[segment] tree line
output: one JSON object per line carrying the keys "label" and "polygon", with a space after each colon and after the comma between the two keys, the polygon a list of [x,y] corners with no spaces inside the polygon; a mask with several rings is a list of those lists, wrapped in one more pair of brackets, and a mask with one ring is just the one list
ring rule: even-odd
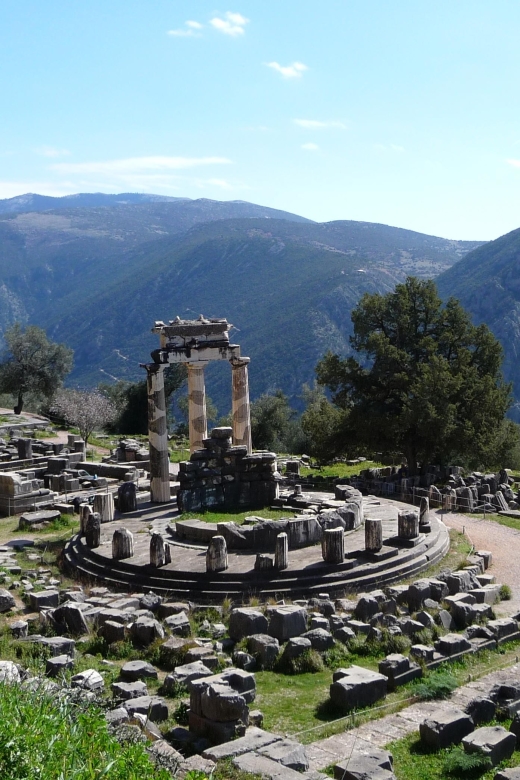
{"label": "tree line", "polygon": [[[443,306],[434,282],[410,277],[388,294],[365,294],[352,312],[353,334],[350,338],[350,354],[343,356],[329,352],[316,365],[316,382],[302,388],[303,413],[295,412],[282,390],[262,395],[251,404],[252,439],[254,448],[309,455],[322,465],[334,459],[376,453],[406,462],[411,474],[431,463],[447,464],[451,460],[471,467],[520,466],[519,428],[505,416],[512,402],[512,386],[504,382],[501,371],[502,348],[486,325],[475,326],[459,302],[451,297]],[[125,435],[147,433],[147,403],[146,382],[103,384],[94,391],[64,389],[63,383],[72,366],[73,352],[63,344],[54,344],[39,327],[15,325],[5,332],[6,351],[0,366],[0,392],[15,397],[14,413],[21,413],[26,399],[42,404],[79,428],[86,439],[98,427]],[[169,366],[165,373],[165,389],[169,407],[174,398],[183,419],[174,426],[178,434],[186,433],[187,398],[179,395],[186,383],[185,366]],[[208,419],[228,425],[231,417],[217,419],[216,411],[208,401]]]}

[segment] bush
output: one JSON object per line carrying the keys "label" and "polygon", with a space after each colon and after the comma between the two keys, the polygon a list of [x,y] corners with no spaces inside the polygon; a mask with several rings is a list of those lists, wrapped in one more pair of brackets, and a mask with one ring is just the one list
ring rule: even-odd
{"label": "bush", "polygon": [[56,698],[44,688],[38,691],[32,691],[17,685],[2,684],[0,688],[0,777],[4,780],[26,780],[31,777],[40,780],[54,780],[67,777],[77,780],[90,780],[94,777],[102,777],[106,780],[167,780],[171,776],[164,770],[153,766],[148,757],[144,745],[140,743],[122,745],[108,732],[107,724],[101,711],[81,697],[77,702],[73,702],[67,697]]}
{"label": "bush", "polygon": [[500,600],[511,600],[512,596],[512,590],[510,586],[506,584],[502,584],[500,588],[499,593]]}
{"label": "bush", "polygon": [[351,657],[348,648],[344,645],[335,642],[335,645],[323,654],[323,660],[326,667],[334,670],[345,665],[345,664],[350,663]]}
{"label": "bush", "polygon": [[459,777],[477,777],[484,772],[492,768],[493,765],[490,757],[478,753],[468,754],[460,747],[455,747],[448,752],[444,760],[443,765],[444,772],[448,775]]}
{"label": "bush", "polygon": [[302,655],[297,658],[291,659],[284,658],[283,654],[280,655],[275,665],[274,670],[279,673],[293,675],[308,673],[314,673],[322,671],[324,668],[323,660],[317,651],[311,649],[305,651]]}
{"label": "bush", "polygon": [[439,670],[432,673],[425,679],[413,686],[413,690],[416,696],[423,700],[442,699],[448,697],[458,686],[456,678],[449,672],[443,670]]}

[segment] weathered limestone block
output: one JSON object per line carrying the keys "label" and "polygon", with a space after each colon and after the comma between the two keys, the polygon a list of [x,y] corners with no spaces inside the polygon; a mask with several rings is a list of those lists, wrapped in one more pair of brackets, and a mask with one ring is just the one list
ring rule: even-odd
{"label": "weathered limestone block", "polygon": [[419,729],[422,742],[431,747],[438,749],[447,747],[452,744],[456,744],[460,743],[462,739],[472,732],[474,727],[471,716],[453,706],[437,709],[432,715],[421,723]]}
{"label": "weathered limestone block", "polygon": [[322,628],[313,628],[300,637],[310,640],[312,648],[320,652],[325,651],[334,646],[334,640],[330,632]]}
{"label": "weathered limestone block", "polygon": [[126,629],[125,624],[110,620],[106,620],[99,629],[99,632],[109,644],[122,641],[125,639]]}
{"label": "weathered limestone block", "polygon": [[158,638],[163,639],[165,635],[162,625],[155,619],[144,616],[140,616],[131,625],[130,633],[132,637],[139,645],[148,646]]}
{"label": "weathered limestone block", "polygon": [[290,638],[284,648],[283,657],[284,660],[292,660],[298,658],[307,652],[312,649],[311,640],[303,637],[303,636]]}
{"label": "weathered limestone block", "polygon": [[274,567],[274,562],[272,557],[266,554],[262,553],[257,553],[254,566],[255,571],[259,571],[272,570]]}
{"label": "weathered limestone block", "polygon": [[237,608],[232,610],[229,623],[229,636],[235,641],[239,641],[245,637],[257,634],[264,634],[267,632],[268,624],[267,618],[260,610],[252,608]]}
{"label": "weathered limestone block", "polygon": [[415,539],[419,533],[419,516],[416,510],[399,510],[398,515],[398,537],[402,539]]}
{"label": "weathered limestone block", "polygon": [[148,690],[146,685],[143,681],[126,682],[118,681],[111,684],[111,690],[114,697],[115,698],[123,700],[127,700],[143,696],[148,695]]}
{"label": "weathered limestone block", "polygon": [[365,520],[365,549],[369,552],[378,552],[383,547],[383,537],[382,520],[379,518],[367,518]]}
{"label": "weathered limestone block", "polygon": [[91,691],[102,690],[104,687],[104,681],[102,676],[97,670],[91,669],[87,669],[71,677],[71,687],[76,687]]}
{"label": "weathered limestone block", "polygon": [[164,620],[164,624],[168,627],[172,634],[179,636],[189,636],[191,633],[191,627],[188,616],[184,612],[169,616],[169,617]]}
{"label": "weathered limestone block", "polygon": [[248,708],[245,700],[243,696],[228,684],[215,682],[207,686],[201,697],[202,716],[212,721],[223,722],[239,720],[248,725]]}
{"label": "weathered limestone block", "polygon": [[277,535],[275,546],[275,568],[279,570],[285,570],[288,566],[288,539],[287,534],[284,532]]}
{"label": "weathered limestone block", "polygon": [[420,499],[419,516],[419,525],[429,525],[429,497],[423,497]]}
{"label": "weathered limestone block", "polygon": [[334,766],[334,780],[372,780],[395,780],[395,776],[392,771],[393,761],[393,756],[387,751],[375,746],[371,746],[366,748],[355,748],[349,757]]}
{"label": "weathered limestone block", "polygon": [[253,726],[248,729],[246,735],[230,742],[220,745],[207,748],[202,754],[204,758],[210,759],[216,761],[226,758],[230,758],[246,754],[260,749],[268,745],[281,740],[280,736],[274,734]]}
{"label": "weathered limestone block", "polygon": [[177,666],[174,671],[168,674],[164,681],[163,688],[166,693],[170,693],[175,691],[179,684],[188,685],[191,681],[207,677],[212,675],[212,671],[205,664],[201,659],[193,662]]}
{"label": "weathered limestone block", "polygon": [[[465,711],[471,718],[475,726],[485,723],[487,723],[494,719],[496,711],[496,704],[490,699],[482,696],[478,696],[471,700],[465,707]],[[511,727],[509,731],[514,731]]]}
{"label": "weathered limestone block", "polygon": [[150,545],[150,564],[157,568],[164,566],[166,562],[166,555],[164,538],[159,532],[155,532],[151,534]]}
{"label": "weathered limestone block", "polygon": [[448,656],[457,655],[457,654],[471,649],[471,644],[464,636],[451,633],[452,634],[447,634],[439,639],[435,644],[435,649],[443,655]]}
{"label": "weathered limestone block", "polygon": [[80,530],[80,535],[82,536],[86,535],[86,531],[87,523],[89,518],[93,512],[92,507],[87,503],[81,503],[79,506]]}
{"label": "weathered limestone block", "polygon": [[405,684],[411,680],[422,676],[422,669],[420,665],[407,657],[397,653],[389,655],[379,663],[379,672],[388,678],[388,686],[389,690],[393,690],[399,685]]}
{"label": "weathered limestone block", "polygon": [[168,719],[168,708],[165,701],[161,697],[155,696],[140,696],[133,699],[126,700],[123,705],[131,717],[135,714],[141,714],[146,716],[154,722],[159,722]]}
{"label": "weathered limestone block", "polygon": [[28,438],[19,438],[17,441],[18,458],[22,460],[27,460],[32,459],[33,455],[32,444],[32,439]]}
{"label": "weathered limestone block", "polygon": [[212,538],[206,552],[206,568],[207,572],[217,572],[226,570],[228,567],[228,559],[226,542],[223,536],[217,535]]}
{"label": "weathered limestone block", "polygon": [[114,502],[112,493],[97,493],[94,498],[93,508],[94,512],[99,514],[102,523],[108,522],[114,520]]}
{"label": "weathered limestone block", "polygon": [[8,591],[4,589],[0,589],[0,613],[9,611],[15,607],[15,600],[12,594]]}
{"label": "weathered limestone block", "polygon": [[137,502],[137,488],[135,482],[126,482],[118,487],[118,510],[122,513],[136,511],[138,507]]}
{"label": "weathered limestone block", "polygon": [[280,642],[284,642],[293,637],[300,636],[306,631],[306,610],[302,607],[295,605],[284,606],[276,607],[270,611],[270,616],[268,633]]}
{"label": "weathered limestone block", "polygon": [[490,726],[486,727],[480,727],[464,738],[462,742],[464,749],[467,753],[479,753],[483,755],[489,756],[494,767],[503,760],[511,757],[515,749],[516,743],[516,738],[514,734],[507,731],[501,726]]}
{"label": "weathered limestone block", "polygon": [[271,669],[276,661],[279,653],[280,647],[277,639],[266,634],[262,633],[253,635],[248,637],[248,650],[261,665],[265,669]]}
{"label": "weathered limestone block", "polygon": [[343,563],[344,559],[344,533],[343,528],[325,529],[322,539],[322,555],[323,559],[326,563],[335,564]]}
{"label": "weathered limestone block", "polygon": [[354,665],[349,668],[340,668],[333,675],[333,682],[330,687],[330,698],[335,705],[346,711],[354,709],[360,709],[373,704],[380,699],[385,697],[387,692],[387,678],[383,675]]}
{"label": "weathered limestone block", "polygon": [[46,665],[45,674],[49,677],[55,677],[62,674],[65,671],[74,667],[74,660],[71,656],[65,655],[61,655],[46,660]]}
{"label": "weathered limestone block", "polygon": [[27,621],[23,620],[19,620],[14,622],[9,625],[12,637],[16,639],[24,638],[28,636],[28,629],[29,625]]}
{"label": "weathered limestone block", "polygon": [[258,749],[259,754],[277,762],[283,766],[298,772],[305,772],[309,766],[309,762],[303,745],[293,740],[285,738]]}
{"label": "weathered limestone block", "polygon": [[140,660],[136,660],[134,661],[130,661],[124,664],[121,669],[121,675],[125,680],[134,681],[149,678],[157,679],[158,675],[157,670],[148,662]]}
{"label": "weathered limestone block", "polygon": [[134,556],[133,537],[133,533],[124,528],[114,530],[112,541],[112,557],[116,560],[120,560],[130,558]]}

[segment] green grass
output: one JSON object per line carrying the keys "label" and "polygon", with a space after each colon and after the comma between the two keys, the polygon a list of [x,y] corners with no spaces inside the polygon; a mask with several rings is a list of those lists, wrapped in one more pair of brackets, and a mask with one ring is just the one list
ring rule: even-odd
{"label": "green grass", "polygon": [[36,693],[16,685],[1,685],[0,690],[0,720],[2,727],[0,734],[0,777],[4,780],[54,780],[69,778],[76,780],[93,780],[98,777],[107,780],[168,780],[170,773],[152,765],[141,742],[122,744],[109,734],[102,712],[96,707],[85,703],[82,696],[74,703],[64,698],[57,699],[43,690]]}
{"label": "green grass", "polygon": [[[520,751],[517,750],[509,760],[503,762],[498,766],[483,772],[477,770],[473,772],[469,771],[463,775],[449,775],[449,769],[461,748],[452,747],[440,750],[432,750],[421,744],[418,733],[414,732],[403,739],[393,742],[386,746],[392,754],[394,759],[394,774],[401,780],[444,780],[448,777],[478,778],[482,780],[492,780],[499,768],[511,767],[520,765]],[[506,729],[510,724],[501,723]]]}
{"label": "green grass", "polygon": [[520,518],[507,517],[492,513],[487,513],[485,514],[475,514],[470,517],[477,519],[482,519],[488,521],[495,522],[501,525],[509,527],[516,530],[520,530]]}
{"label": "green grass", "polygon": [[232,521],[238,524],[242,524],[245,518],[252,516],[275,520],[283,518],[291,517],[295,514],[289,509],[280,510],[260,509],[253,509],[238,513],[221,511],[219,512],[205,511],[184,513],[175,519],[178,520],[199,519],[209,523],[229,522]]}
{"label": "green grass", "polygon": [[348,465],[345,463],[336,463],[324,466],[320,468],[314,468],[302,467],[299,475],[304,476],[341,477],[350,477],[359,474],[362,469],[383,467],[383,464],[375,461],[367,461],[354,465]]}

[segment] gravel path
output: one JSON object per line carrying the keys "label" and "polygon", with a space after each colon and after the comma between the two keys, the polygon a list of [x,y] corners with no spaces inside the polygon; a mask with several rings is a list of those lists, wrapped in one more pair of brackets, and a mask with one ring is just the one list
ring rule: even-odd
{"label": "gravel path", "polygon": [[[496,522],[478,519],[470,515],[451,513],[442,513],[442,520],[450,528],[465,532],[476,549],[489,550],[493,557],[490,573],[494,574],[497,582],[508,585],[512,588],[513,596],[511,600],[503,602],[495,608],[497,614],[504,615],[512,614],[520,611],[520,531],[501,525]],[[441,511],[436,511],[437,516],[441,517]]]}

